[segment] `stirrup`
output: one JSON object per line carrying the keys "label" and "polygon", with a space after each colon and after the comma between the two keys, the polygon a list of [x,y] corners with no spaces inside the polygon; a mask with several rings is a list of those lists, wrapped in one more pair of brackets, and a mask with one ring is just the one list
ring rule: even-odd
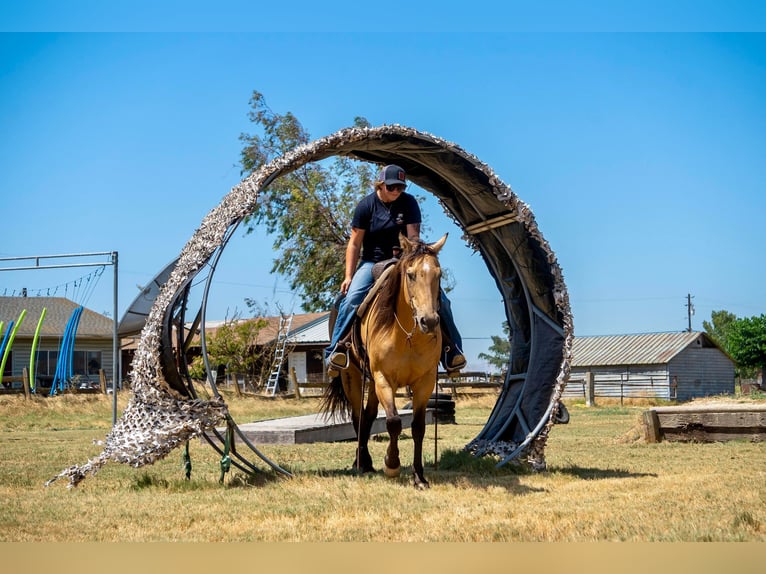
{"label": "stirrup", "polygon": [[457,348],[454,350],[456,351],[454,355],[450,356],[449,352],[452,348],[450,346],[446,346],[444,350],[444,357],[443,362],[446,372],[449,377],[455,377],[466,365],[466,359],[463,353]]}
{"label": "stirrup", "polygon": [[[347,368],[350,362],[348,354],[348,350],[351,345],[350,340],[346,341],[342,340],[337,343],[334,350],[330,354],[327,360],[327,369],[328,377],[333,378],[339,375],[339,371]],[[345,351],[339,350],[345,347]]]}
{"label": "stirrup", "polygon": [[328,361],[332,367],[336,367],[338,369],[344,369],[348,367],[349,361],[347,352],[342,352],[335,350],[329,357]]}

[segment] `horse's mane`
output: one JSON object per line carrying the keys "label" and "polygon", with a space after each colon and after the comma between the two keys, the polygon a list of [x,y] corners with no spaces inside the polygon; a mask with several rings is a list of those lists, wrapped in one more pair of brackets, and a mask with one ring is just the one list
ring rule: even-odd
{"label": "horse's mane", "polygon": [[435,252],[425,242],[418,242],[413,250],[405,253],[396,264],[394,272],[389,274],[387,278],[380,288],[373,304],[375,311],[372,326],[374,328],[379,328],[387,326],[395,321],[395,316],[397,300],[402,281],[402,271],[408,266],[414,264],[417,260],[429,255],[436,256]]}

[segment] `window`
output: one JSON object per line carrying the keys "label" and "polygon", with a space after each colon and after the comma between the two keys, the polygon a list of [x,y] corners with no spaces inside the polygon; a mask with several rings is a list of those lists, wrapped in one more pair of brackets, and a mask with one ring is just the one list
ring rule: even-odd
{"label": "window", "polygon": [[58,356],[58,350],[38,350],[36,355],[35,372],[36,376],[48,376],[53,377],[56,371]]}
{"label": "window", "polygon": [[98,375],[102,364],[102,355],[101,351],[74,351],[73,358],[73,375]]}

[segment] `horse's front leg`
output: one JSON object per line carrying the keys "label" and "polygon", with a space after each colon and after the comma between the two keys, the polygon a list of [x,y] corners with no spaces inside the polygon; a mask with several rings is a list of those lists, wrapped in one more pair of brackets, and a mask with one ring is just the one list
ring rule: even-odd
{"label": "horse's front leg", "polygon": [[375,373],[375,390],[379,401],[385,412],[386,418],[386,428],[389,435],[389,442],[386,454],[384,460],[384,471],[385,475],[391,478],[395,478],[399,476],[400,472],[400,462],[398,440],[402,430],[402,423],[395,404],[395,391],[380,373]]}
{"label": "horse's front leg", "polygon": [[424,476],[423,461],[423,445],[426,428],[426,409],[428,401],[433,391],[436,376],[435,372],[433,378],[428,378],[422,379],[417,383],[411,387],[413,394],[413,418],[411,428],[414,443],[413,464],[413,470],[414,484],[416,488],[423,489],[431,487]]}

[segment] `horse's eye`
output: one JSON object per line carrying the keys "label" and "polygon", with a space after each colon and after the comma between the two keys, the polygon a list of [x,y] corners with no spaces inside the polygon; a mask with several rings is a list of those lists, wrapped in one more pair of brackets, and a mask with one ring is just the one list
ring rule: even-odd
{"label": "horse's eye", "polygon": [[409,280],[411,281],[415,281],[416,279],[416,274],[414,271],[408,270],[406,273]]}

